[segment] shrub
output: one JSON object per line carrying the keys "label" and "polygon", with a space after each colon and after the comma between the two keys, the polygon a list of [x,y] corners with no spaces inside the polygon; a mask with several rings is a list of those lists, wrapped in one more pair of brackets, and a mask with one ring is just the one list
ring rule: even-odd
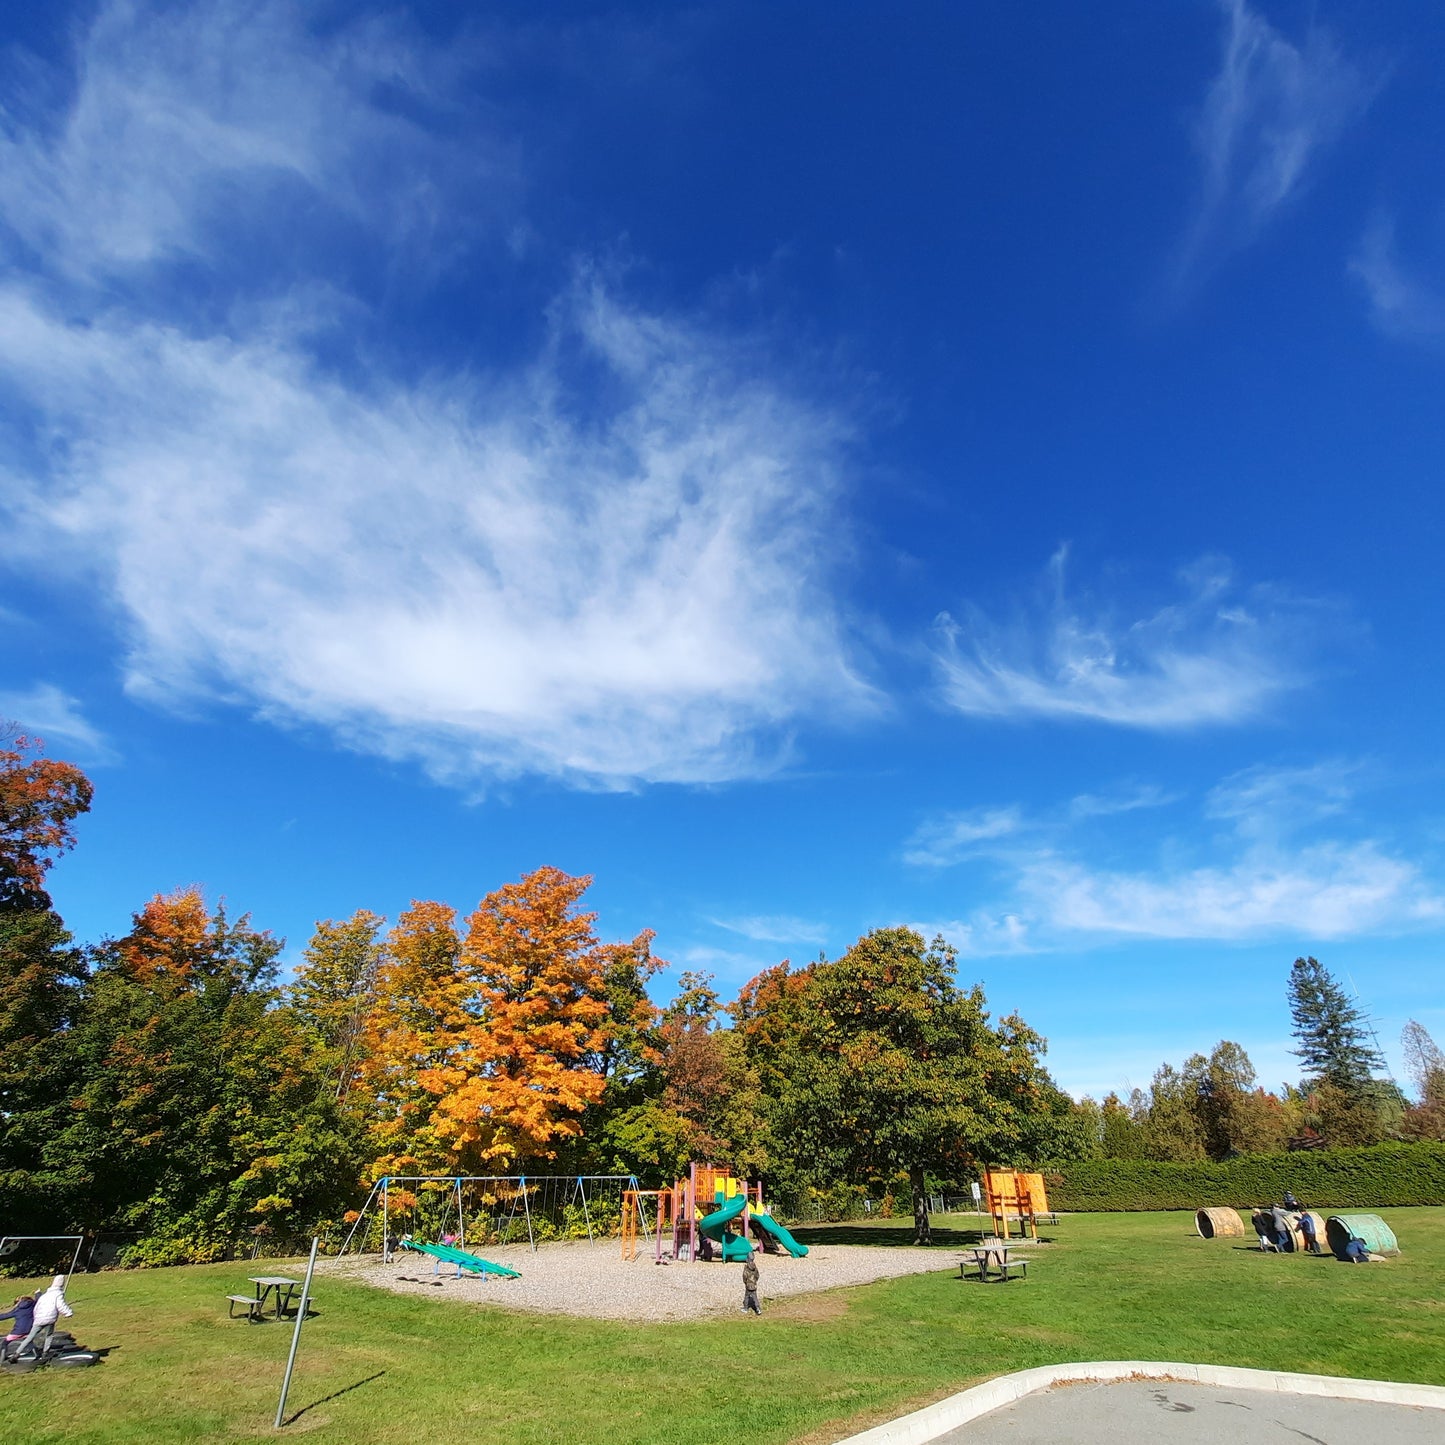
{"label": "shrub", "polygon": [[1083,1212],[1194,1209],[1205,1205],[1252,1206],[1277,1201],[1290,1188],[1306,1207],[1324,1209],[1445,1205],[1445,1143],[1387,1143],[1366,1148],[1243,1156],[1221,1162],[1202,1161],[1183,1163],[1130,1160],[1098,1160],[1066,1165],[1049,1187],[1050,1204],[1061,1210]]}

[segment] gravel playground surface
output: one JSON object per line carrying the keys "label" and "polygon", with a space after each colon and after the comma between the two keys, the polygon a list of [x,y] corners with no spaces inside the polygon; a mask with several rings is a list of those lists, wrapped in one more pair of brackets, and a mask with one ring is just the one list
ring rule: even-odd
{"label": "gravel playground surface", "polygon": [[[621,1258],[619,1241],[545,1243],[534,1254],[525,1247],[494,1247],[480,1252],[484,1259],[521,1271],[521,1279],[456,1277],[454,1268],[445,1265],[434,1275],[431,1257],[400,1252],[388,1266],[374,1254],[318,1263],[317,1274],[357,1280],[394,1291],[527,1311],[655,1322],[696,1319],[740,1309],[742,1298],[741,1264],[656,1262],[649,1252],[628,1263]],[[917,1273],[956,1270],[963,1251],[954,1249],[815,1244],[805,1258],[759,1254],[760,1294],[765,1312],[770,1301]]]}

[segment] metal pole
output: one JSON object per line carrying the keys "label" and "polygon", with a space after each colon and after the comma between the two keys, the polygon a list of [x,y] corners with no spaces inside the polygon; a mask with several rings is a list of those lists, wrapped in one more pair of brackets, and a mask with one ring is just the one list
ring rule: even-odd
{"label": "metal pole", "polygon": [[295,1325],[274,1426],[278,1430],[282,1428],[286,1403],[302,1330],[308,1307],[309,1295],[316,1260],[319,1238],[313,1237],[308,1266],[296,1315]]}
{"label": "metal pole", "polygon": [[532,1252],[536,1252],[536,1245],[531,1222],[529,1203],[527,1195],[527,1178],[523,1174],[520,1178],[522,1197],[529,1238],[529,1245]]}
{"label": "metal pole", "polygon": [[580,1176],[577,1181],[577,1185],[584,1211],[584,1218],[586,1223],[589,1242],[594,1242],[593,1237],[592,1230],[583,1180]]}
{"label": "metal pole", "polygon": [[628,1176],[627,1185],[637,1194],[638,1212],[638,1217],[642,1225],[644,1239],[651,1244],[651,1232],[648,1225],[647,1215],[641,1203],[642,1195],[639,1182],[636,1175]]}
{"label": "metal pole", "polygon": [[459,1222],[459,1247],[465,1250],[466,1246],[464,1217],[462,1197],[462,1182],[461,1177],[457,1177],[455,1181],[457,1203]]}
{"label": "metal pole", "polygon": [[384,1176],[382,1181],[383,1193],[383,1212],[382,1262],[388,1265],[391,1261],[389,1242],[389,1182],[390,1176]]}

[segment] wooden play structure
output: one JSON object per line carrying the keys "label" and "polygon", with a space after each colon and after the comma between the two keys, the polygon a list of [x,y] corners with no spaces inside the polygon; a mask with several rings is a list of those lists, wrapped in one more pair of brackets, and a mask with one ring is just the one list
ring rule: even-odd
{"label": "wooden play structure", "polygon": [[[639,1251],[639,1231],[650,1243],[652,1236],[648,1218],[651,1207],[658,1211],[658,1235],[662,1230],[663,1195],[670,1191],[631,1189],[624,1192],[622,1200],[621,1227],[622,1259],[630,1261],[637,1258]],[[650,1206],[644,1201],[657,1200],[656,1206]]]}
{"label": "wooden play structure", "polygon": [[985,1170],[982,1176],[982,1191],[987,1210],[991,1217],[994,1235],[1002,1239],[1010,1238],[1010,1222],[1017,1224],[1020,1238],[1026,1233],[1036,1240],[1038,1236],[1037,1224],[1040,1216],[1056,1219],[1048,1204],[1043,1179],[1041,1173],[1010,1170]]}
{"label": "wooden play structure", "polygon": [[[757,1234],[768,1249],[780,1246],[795,1257],[807,1255],[807,1247],[798,1243],[765,1209],[762,1185],[736,1176],[727,1168],[693,1162],[686,1176],[659,1190],[628,1189],[622,1199],[622,1259],[635,1260],[639,1252],[639,1237],[651,1234],[657,1260],[705,1260],[718,1254],[725,1263],[745,1260],[754,1248],[750,1235]],[[655,1232],[648,1229],[648,1215],[655,1217]]]}

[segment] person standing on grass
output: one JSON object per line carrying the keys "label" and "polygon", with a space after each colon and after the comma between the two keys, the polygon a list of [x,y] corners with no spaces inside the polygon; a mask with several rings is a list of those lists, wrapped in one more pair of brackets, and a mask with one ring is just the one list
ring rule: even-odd
{"label": "person standing on grass", "polygon": [[1289,1213],[1283,1205],[1275,1205],[1270,1209],[1275,1241],[1280,1251],[1287,1252],[1293,1250],[1293,1222]]}
{"label": "person standing on grass", "polygon": [[759,1272],[755,1253],[750,1253],[745,1261],[742,1274],[744,1289],[744,1301],[742,1312],[750,1312],[760,1316],[761,1312],[757,1291],[759,1280]]}
{"label": "person standing on grass", "polygon": [[66,1276],[57,1274],[53,1279],[52,1285],[38,1297],[35,1303],[33,1323],[29,1332],[15,1350],[15,1356],[22,1355],[34,1342],[36,1355],[42,1353],[46,1344],[53,1333],[59,1318],[73,1316],[73,1311],[64,1298]]}

